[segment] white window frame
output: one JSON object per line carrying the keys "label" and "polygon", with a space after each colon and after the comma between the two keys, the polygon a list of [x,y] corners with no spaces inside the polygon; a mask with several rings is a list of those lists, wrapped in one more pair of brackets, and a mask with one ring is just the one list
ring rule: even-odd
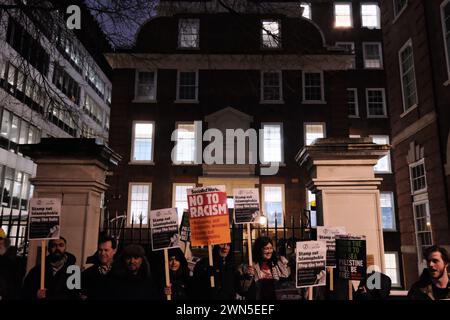
{"label": "white window frame", "polygon": [[[381,42],[364,42],[362,43],[363,51],[363,63],[364,69],[371,70],[381,70],[384,68],[383,53],[382,46]],[[367,67],[366,64],[366,45],[377,45],[379,49],[380,59],[380,67]]]}
{"label": "white window frame", "polygon": [[[189,122],[191,121],[178,121],[180,122],[175,122],[175,129],[178,129],[178,125],[188,124],[190,125],[194,125],[194,142],[195,142],[196,142],[197,136],[197,128],[196,123],[195,121]],[[194,157],[193,161],[178,161],[178,159],[175,159],[175,162],[174,160],[173,165],[194,165],[196,164],[197,156],[197,150],[194,151]],[[178,148],[178,135],[177,137],[176,144]],[[177,151],[175,148],[175,158],[177,154]],[[195,146],[195,150],[197,147],[197,144],[195,143],[194,145]]]}
{"label": "white window frame", "polygon": [[[261,74],[260,79],[261,86],[260,87],[260,103],[283,103],[283,84],[282,71],[280,70],[273,70],[275,71],[269,70],[263,70],[259,73]],[[279,99],[277,100],[265,100],[264,97],[264,74],[267,73],[277,73],[278,75],[279,85],[278,90],[279,88]]]}
{"label": "white window frame", "polygon": [[326,122],[305,122],[303,123],[303,127],[304,145],[306,146],[311,144],[307,144],[307,132],[306,127],[309,125],[321,125],[323,129],[323,138],[325,138],[327,137],[326,132]]}
{"label": "white window frame", "polygon": [[386,257],[386,254],[390,254],[395,256],[396,264],[396,275],[399,282],[397,283],[392,282],[392,287],[399,288],[401,287],[400,267],[399,262],[399,257],[398,252],[394,251],[385,251],[384,254]]}
{"label": "white window frame", "polygon": [[[282,199],[282,221],[277,221],[277,227],[283,227],[284,225],[284,221],[286,212],[285,207],[285,185],[283,184],[261,184],[261,190],[262,208],[264,215],[267,219],[267,221],[269,221],[267,212],[265,212],[265,188],[268,187],[281,187]],[[274,227],[269,224],[269,228]]]}
{"label": "white window frame", "polygon": [[304,15],[305,11],[305,10],[303,11],[302,16],[303,18],[311,20],[312,18],[312,7],[310,2],[301,2],[300,5],[302,7],[308,7],[309,13],[310,14],[306,16]]}
{"label": "white window frame", "polygon": [[[405,43],[400,49],[398,52],[399,66],[399,71],[401,88],[402,96],[403,114],[405,114],[414,109],[418,106],[418,94],[417,81],[415,69],[414,54],[414,49],[412,43],[412,39],[408,39]],[[408,108],[406,108],[405,94],[404,90],[404,86],[403,77],[404,73],[402,61],[401,56],[402,52],[409,46],[410,46],[412,50],[413,70],[414,75],[415,93],[416,103],[414,104]]]}
{"label": "white window frame", "polygon": [[[196,184],[194,183],[180,183],[174,182],[172,185],[172,206],[173,208],[177,208],[176,205],[176,187],[179,186],[186,186],[194,188],[196,187]],[[182,220],[183,212],[176,212],[178,213],[179,221],[178,219],[179,224],[180,224]],[[187,203],[187,198],[186,201]]]}
{"label": "white window frame", "polygon": [[[363,2],[361,3],[360,3],[361,21],[361,26],[362,28],[375,29],[380,29],[381,27],[381,12],[379,4],[375,2]],[[364,21],[362,13],[362,9],[364,5],[375,5],[377,8],[377,26],[364,26],[363,23]]]}
{"label": "white window frame", "polygon": [[[177,78],[176,97],[176,103],[197,103],[199,102],[198,98],[199,82],[199,71],[197,70],[177,70]],[[196,80],[195,87],[195,98],[193,99],[181,99],[180,96],[180,73],[184,72],[183,73],[191,72],[195,72],[195,82]]]}
{"label": "white window frame", "polygon": [[[389,169],[385,171],[375,171],[375,167],[373,171],[377,174],[388,174],[392,173],[392,169],[391,156],[390,151],[388,151],[387,155],[379,159],[380,160],[385,157],[389,157],[388,158]],[[387,139],[387,144],[390,144],[390,139],[388,135],[370,135],[371,138],[382,138]]]}
{"label": "white window frame", "polygon": [[354,56],[353,58],[352,67],[351,70],[356,69],[356,55],[355,42],[349,42],[337,41],[339,42],[335,42],[335,46],[338,47],[343,48],[339,46],[342,45],[350,45],[351,47],[351,52],[348,52]]}
{"label": "white window frame", "polygon": [[[347,91],[353,91],[355,96],[355,106],[356,114],[354,115],[350,115],[349,113],[349,118],[359,118],[359,110],[358,93],[358,88],[347,88]],[[348,96],[347,98],[347,108],[348,106]]]}
{"label": "white window frame", "polygon": [[[322,70],[318,71],[314,71],[304,70],[306,71],[302,71],[302,103],[305,104],[324,104],[326,103],[325,99],[324,80],[324,75]],[[305,100],[306,96],[305,94],[306,90],[305,81],[305,74],[309,73],[318,73],[320,74],[321,88],[321,99],[319,100]]]}
{"label": "white window frame", "polygon": [[133,219],[131,210],[131,206],[132,186],[135,185],[142,185],[149,186],[148,203],[148,210],[147,215],[148,219],[146,223],[142,222],[142,227],[150,227],[150,220],[149,222],[150,216],[152,197],[152,183],[144,182],[129,182],[128,187],[128,201],[127,206],[128,210],[127,213],[127,221],[126,223],[127,227],[137,226],[141,225],[138,223],[134,224],[132,223]]}
{"label": "white window frame", "polygon": [[[430,218],[430,222],[431,224],[431,217],[429,204],[429,200],[427,199],[428,200],[415,201],[412,203],[413,209],[414,221],[414,225],[415,237],[416,247],[418,255],[418,262],[419,266],[422,264],[423,260],[423,252],[422,248],[419,244],[419,234],[417,228],[417,219],[416,206],[420,205],[425,204],[426,212],[426,216]],[[435,243],[433,234],[433,230],[434,229],[430,228],[431,244],[432,245]],[[419,271],[420,273],[420,268]]]}
{"label": "white window frame", "polygon": [[[282,44],[281,39],[282,35],[281,24],[281,20],[277,19],[262,19],[260,20],[261,34],[260,33],[261,41],[261,46],[260,44],[261,49],[266,50],[277,50],[282,48]],[[270,38],[271,36],[273,40],[276,44],[276,46],[274,46],[266,45],[264,41],[264,32],[266,32],[265,28],[264,27],[264,22],[276,22],[278,25],[278,34],[279,35],[275,36],[271,34],[267,34]]]}
{"label": "white window frame", "polygon": [[[425,159],[423,158],[413,163],[409,164],[409,177],[410,185],[411,195],[426,193],[428,188],[428,184],[426,172]],[[424,188],[414,191],[413,184],[413,178],[411,173],[411,169],[414,167],[418,166],[419,165],[423,165],[424,168],[425,188]]]}
{"label": "white window frame", "polygon": [[279,164],[280,165],[284,165],[284,142],[283,123],[281,122],[264,122],[262,123],[261,124],[261,128],[263,131],[262,138],[263,140],[261,145],[263,158],[262,156],[261,163],[263,165],[268,165],[273,162],[271,162],[265,161],[264,156],[264,151],[265,153],[264,146],[264,128],[267,124],[267,126],[276,125],[280,126],[280,141],[281,147],[280,145],[281,157],[281,161],[279,162],[274,162]]}
{"label": "white window frame", "polygon": [[[354,27],[353,17],[353,13],[352,2],[334,2],[333,5],[334,22],[333,24],[334,28],[339,29],[349,29]],[[348,5],[350,8],[350,26],[336,26],[336,5]]]}
{"label": "white window frame", "polygon": [[[178,37],[177,42],[178,49],[189,50],[198,50],[200,47],[200,19],[196,18],[180,18],[178,21]],[[183,47],[181,42],[182,31],[181,33],[182,26],[181,28],[182,22],[183,21],[189,21],[189,20],[193,21],[197,21],[196,22],[198,26],[198,30],[196,46],[192,46]]]}
{"label": "white window frame", "polygon": [[395,22],[402,13],[404,12],[408,5],[408,0],[406,0],[406,2],[405,4],[399,12],[396,11],[396,0],[394,0],[392,1],[393,5],[393,14],[394,18],[393,23],[395,23]]}
{"label": "white window frame", "polygon": [[[154,165],[154,154],[155,134],[155,130],[156,132],[155,125],[155,121],[139,121],[137,120],[132,122],[132,134],[131,149],[132,147],[130,154],[130,164],[137,164]],[[135,128],[136,124],[152,124],[152,130],[153,128],[152,137],[151,158],[151,160],[133,160],[134,156]]]}
{"label": "white window frame", "polygon": [[[387,118],[387,112],[385,88],[366,88],[365,92],[366,96],[366,106],[367,118]],[[382,91],[383,99],[383,111],[384,115],[370,115],[369,110],[369,105],[368,92],[371,90],[377,90]]]}
{"label": "white window frame", "polygon": [[[381,204],[381,194],[389,194],[389,195],[391,199],[392,209],[393,227],[394,228],[384,228],[382,225],[383,232],[390,231],[394,232],[397,231],[396,216],[394,197],[394,192],[392,191],[380,191],[380,211],[382,207]],[[382,216],[381,217],[382,219]]]}
{"label": "white window frame", "polygon": [[447,69],[447,76],[448,78],[444,85],[446,85],[450,84],[450,52],[448,52],[446,36],[446,29],[444,12],[444,8],[446,5],[450,5],[450,0],[445,0],[441,3],[440,7],[441,17],[442,30],[443,34],[443,42],[445,53]]}
{"label": "white window frame", "polygon": [[[158,74],[156,69],[151,70],[149,69],[136,69],[135,72],[135,83],[134,94],[134,98],[133,102],[156,102],[157,98],[157,82]],[[139,75],[142,71],[142,73],[149,72],[153,72],[154,74],[154,89],[155,91],[154,98],[142,97],[138,96]]]}

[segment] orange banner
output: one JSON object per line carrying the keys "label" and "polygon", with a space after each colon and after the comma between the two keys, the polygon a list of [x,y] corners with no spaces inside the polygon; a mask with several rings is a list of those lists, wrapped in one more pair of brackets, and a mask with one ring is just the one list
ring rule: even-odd
{"label": "orange banner", "polygon": [[225,186],[213,186],[209,187],[204,187],[188,189],[188,196],[189,218],[191,233],[191,246],[213,245],[231,242],[230,234],[229,215],[227,204],[227,196],[225,190]]}

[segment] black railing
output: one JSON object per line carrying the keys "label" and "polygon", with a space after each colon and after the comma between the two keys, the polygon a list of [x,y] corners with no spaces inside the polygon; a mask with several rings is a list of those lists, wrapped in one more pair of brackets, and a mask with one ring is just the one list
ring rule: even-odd
{"label": "black railing", "polygon": [[9,238],[11,242],[11,246],[13,246],[17,249],[17,253],[19,256],[26,257],[28,252],[28,219],[29,217],[28,212],[21,209],[20,208],[16,210],[11,208],[6,207],[2,207],[0,213],[0,226],[6,233],[7,238]]}

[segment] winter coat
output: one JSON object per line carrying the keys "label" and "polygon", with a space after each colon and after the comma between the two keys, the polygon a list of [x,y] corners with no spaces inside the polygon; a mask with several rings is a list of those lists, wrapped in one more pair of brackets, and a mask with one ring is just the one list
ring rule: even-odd
{"label": "winter coat", "polygon": [[[414,283],[408,293],[408,298],[412,300],[437,300],[434,296],[433,289],[433,284],[431,278],[427,269],[424,269],[418,281]],[[450,280],[446,287],[449,289],[446,299],[450,299]],[[450,279],[450,272],[449,277]]]}
{"label": "winter coat", "polygon": [[[242,264],[238,269],[240,277],[239,286],[239,294],[243,296],[248,300],[260,300],[262,296],[262,291],[263,282],[262,275],[261,267],[259,263],[254,263],[253,266],[255,272],[254,276],[248,276],[247,271],[248,266],[246,264]],[[278,259],[276,264],[272,266],[271,271],[272,277],[273,291],[270,298],[275,299],[275,290],[277,285],[279,281],[285,281],[290,275],[291,271],[289,266],[288,261],[285,257],[281,256]]]}
{"label": "winter coat", "polygon": [[83,271],[82,275],[81,290],[81,294],[87,297],[87,300],[106,300],[113,299],[114,295],[115,287],[117,283],[118,273],[116,265],[113,263],[111,270],[106,274],[102,274],[99,270],[99,266],[100,265],[96,264]]}
{"label": "winter coat", "polygon": [[14,253],[10,252],[13,250],[8,250],[4,255],[0,255],[0,301],[9,300],[15,300],[20,298],[20,291],[22,279],[20,268],[18,261]]}
{"label": "winter coat", "polygon": [[[72,265],[75,265],[76,259],[74,255],[66,252],[67,259],[63,267],[57,272],[54,275],[52,269],[49,259],[46,259],[45,278],[46,298],[48,300],[73,300],[79,298],[79,291],[75,289],[70,290],[67,286],[67,279],[72,274],[67,274],[67,268]],[[22,295],[23,299],[33,300],[37,299],[37,293],[40,288],[41,264],[31,269],[27,276],[25,278],[22,290]]]}

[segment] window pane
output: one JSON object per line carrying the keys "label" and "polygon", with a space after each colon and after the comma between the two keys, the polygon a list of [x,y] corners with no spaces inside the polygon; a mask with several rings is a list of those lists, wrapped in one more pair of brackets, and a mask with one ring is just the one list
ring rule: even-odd
{"label": "window pane", "polygon": [[399,268],[397,259],[397,255],[394,253],[385,253],[385,269],[386,273],[390,278],[392,282],[392,286],[400,286],[399,272]]}
{"label": "window pane", "polygon": [[394,214],[393,197],[393,193],[391,192],[381,192],[380,195],[380,203],[382,215],[382,221],[383,229],[392,230],[396,229],[395,228],[395,218]]}
{"label": "window pane", "polygon": [[181,222],[183,211],[188,208],[187,194],[187,190],[192,188],[195,186],[193,185],[176,185],[175,188],[175,206],[177,209],[178,217],[178,221]]}
{"label": "window pane", "polygon": [[385,116],[385,109],[384,107],[385,103],[384,98],[384,94],[383,90],[379,89],[371,89],[367,91],[368,115],[371,116]]}
{"label": "window pane", "polygon": [[370,44],[365,43],[367,44],[364,44],[364,64],[365,68],[382,68],[381,46],[382,45],[378,43]]}
{"label": "window pane", "polygon": [[417,95],[416,86],[415,71],[412,45],[408,44],[400,53],[400,64],[401,80],[403,91],[403,96],[404,110],[406,111],[413,107],[413,106],[417,104]]}
{"label": "window pane", "polygon": [[194,162],[195,158],[195,145],[196,147],[195,138],[195,124],[177,124],[177,138],[176,157],[176,161],[181,162]]}
{"label": "window pane", "polygon": [[362,25],[363,27],[374,28],[379,28],[380,26],[380,22],[379,9],[378,5],[374,4],[363,4],[361,5]]}
{"label": "window pane", "polygon": [[131,191],[130,208],[131,214],[130,219],[132,224],[140,224],[142,220],[142,224],[148,224],[149,198],[149,185],[141,185],[135,184],[131,186]]}
{"label": "window pane", "polygon": [[261,98],[265,101],[277,101],[281,100],[281,73],[277,72],[264,72],[263,75],[263,98]]}
{"label": "window pane", "polygon": [[10,116],[10,112],[5,109],[3,109],[2,121],[1,128],[1,135],[6,138],[9,138],[10,127],[11,123]]}
{"label": "window pane", "polygon": [[302,15],[304,18],[311,19],[311,5],[312,4],[303,2],[302,4],[301,2],[301,7],[303,8],[303,12]]}
{"label": "window pane", "polygon": [[357,94],[357,93],[356,89],[347,89],[347,101],[349,116],[358,116]]}
{"label": "window pane", "polygon": [[263,125],[264,132],[263,155],[263,162],[281,162],[282,160],[281,130],[281,125]]}
{"label": "window pane", "polygon": [[265,20],[267,21],[262,21],[262,33],[263,47],[268,48],[276,48],[280,47],[280,29],[279,22],[277,21]]}
{"label": "window pane", "polygon": [[[377,163],[374,167],[374,171],[377,173],[391,172],[390,156],[389,152],[387,155],[379,159]],[[387,136],[374,136],[376,137],[372,137],[373,143],[383,145],[389,144],[389,137]]]}
{"label": "window pane", "polygon": [[153,123],[136,123],[134,133],[134,145],[133,160],[143,161],[141,160],[152,161],[152,149]]}
{"label": "window pane", "polygon": [[282,197],[282,186],[264,186],[264,205],[265,213],[267,217],[269,227],[275,227],[275,218],[277,221],[277,226],[283,226],[283,220]]}
{"label": "window pane", "polygon": [[179,22],[179,47],[184,48],[199,48],[199,31],[200,23],[198,19],[181,19]]}
{"label": "window pane", "polygon": [[153,100],[155,99],[155,72],[138,72],[137,96],[137,97],[142,98]]}
{"label": "window pane", "polygon": [[321,73],[304,73],[304,100],[307,101],[321,101],[323,100],[322,91],[322,78]]}
{"label": "window pane", "polygon": [[335,27],[350,27],[352,26],[351,5],[352,4],[334,4],[335,12]]}
{"label": "window pane", "polygon": [[306,124],[305,129],[305,133],[306,135],[305,140],[306,145],[311,145],[315,140],[320,138],[324,138],[324,125],[322,124]]}
{"label": "window pane", "polygon": [[190,72],[179,72],[179,81],[178,86],[179,84],[178,93],[179,97],[178,98],[182,100],[196,100],[197,98],[196,94],[197,84],[197,74],[194,70],[193,72],[189,71]]}

